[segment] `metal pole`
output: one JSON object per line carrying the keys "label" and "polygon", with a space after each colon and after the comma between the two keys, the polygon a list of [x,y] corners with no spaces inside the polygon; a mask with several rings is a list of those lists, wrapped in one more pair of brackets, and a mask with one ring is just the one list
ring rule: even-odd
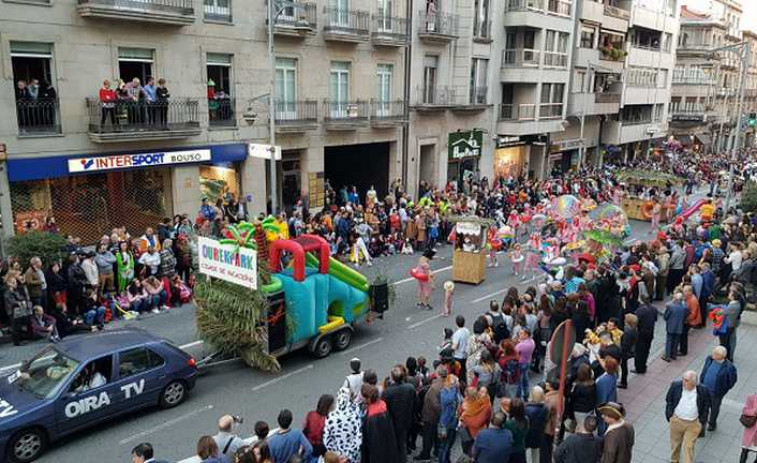
{"label": "metal pole", "polygon": [[409,191],[408,178],[408,171],[410,136],[410,109],[411,87],[412,50],[413,32],[413,0],[407,0],[405,13],[406,17],[406,29],[407,41],[405,49],[403,77],[403,92],[404,100],[403,117],[405,122],[402,127],[402,139],[401,168],[399,175],[401,179],[402,187],[403,191]]}
{"label": "metal pole", "polygon": [[577,170],[580,174],[581,171],[585,155],[584,131],[585,127],[585,111],[582,111],[580,117],[580,133],[579,137],[581,141],[579,148],[579,156]]}
{"label": "metal pole", "polygon": [[274,32],[274,0],[268,0],[268,34],[269,76],[269,96],[268,100],[269,106],[269,138],[271,147],[270,152],[270,175],[271,203],[271,213],[275,215],[278,209],[277,188],[277,168],[275,156],[276,152],[275,145],[275,72],[275,55]]}
{"label": "metal pole", "polygon": [[746,42],[742,47],[741,74],[739,84],[739,94],[738,107],[737,115],[738,119],[737,126],[737,132],[735,136],[735,144],[732,155],[725,202],[723,212],[726,214],[730,206],[733,186],[733,179],[735,175],[736,167],[736,162],[739,158],[739,153],[742,147],[743,141],[742,131],[744,130],[744,122],[743,113],[746,82],[751,55],[751,48],[750,43]]}

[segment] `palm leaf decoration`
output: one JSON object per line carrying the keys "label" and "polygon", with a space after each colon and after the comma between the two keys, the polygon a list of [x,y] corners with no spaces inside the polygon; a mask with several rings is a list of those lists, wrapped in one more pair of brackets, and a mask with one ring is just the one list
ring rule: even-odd
{"label": "palm leaf decoration", "polygon": [[267,298],[260,292],[220,280],[200,277],[195,287],[196,321],[200,337],[210,347],[223,355],[238,356],[249,366],[266,371],[278,371],[281,367],[276,358],[267,353],[268,340],[264,325],[268,307]]}

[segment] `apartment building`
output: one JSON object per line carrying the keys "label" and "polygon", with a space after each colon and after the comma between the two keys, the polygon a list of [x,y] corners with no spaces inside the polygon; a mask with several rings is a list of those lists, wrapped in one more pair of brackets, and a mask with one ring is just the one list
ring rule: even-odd
{"label": "apartment building", "polygon": [[428,0],[415,2],[413,14],[411,68],[409,85],[410,93],[410,113],[408,146],[405,176],[411,192],[416,191],[420,182],[442,186],[451,181],[461,187],[467,179],[483,176],[491,178],[492,143],[496,71],[499,65],[499,51],[496,45],[502,14],[498,0]]}
{"label": "apartment building", "polygon": [[[275,11],[275,105],[270,114],[266,105],[269,86],[267,7],[265,1],[209,0],[0,0],[0,58],[4,75],[0,83],[0,102],[6,110],[0,118],[0,141],[5,147],[0,178],[0,211],[5,235],[35,227],[52,213],[62,230],[92,240],[122,223],[135,232],[174,214],[188,213],[194,218],[202,195],[212,201],[230,194],[247,200],[251,214],[265,210],[270,191],[267,172],[269,161],[249,144],[269,142],[268,118],[275,119],[277,142],[283,149],[277,169],[280,205],[291,208],[302,193],[309,195],[312,208],[322,205],[324,184],[328,179],[335,188],[346,182],[364,191],[372,185],[382,194],[399,171],[398,143],[405,116],[403,96],[404,52],[408,42],[404,3],[396,0],[341,0],[297,1]],[[151,80],[165,79],[166,92],[145,86]],[[118,93],[100,92],[105,78]]]}
{"label": "apartment building", "polygon": [[[521,173],[540,178],[548,174],[555,161],[562,158],[562,154],[550,155],[554,137],[565,130],[567,124],[568,90],[573,49],[572,44],[576,11],[576,2],[567,0],[504,0],[503,35],[498,87],[495,92],[499,105],[496,124],[496,147],[493,160],[493,176],[504,177]],[[558,141],[564,149],[570,148],[570,142]]]}

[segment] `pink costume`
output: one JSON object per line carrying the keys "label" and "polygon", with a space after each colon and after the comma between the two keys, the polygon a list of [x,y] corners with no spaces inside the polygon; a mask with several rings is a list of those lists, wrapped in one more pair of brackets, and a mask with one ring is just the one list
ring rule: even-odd
{"label": "pink costume", "polygon": [[529,240],[529,248],[527,253],[526,264],[526,270],[530,270],[534,273],[538,267],[540,262],[541,248],[541,238],[538,233],[534,233]]}
{"label": "pink costume", "polygon": [[447,290],[446,292],[445,290],[444,308],[443,312],[445,316],[449,316],[451,314],[453,297],[453,291],[451,291]]}
{"label": "pink costume", "polygon": [[421,299],[430,297],[431,291],[431,284],[430,277],[431,273],[429,263],[423,263],[418,266],[421,274],[430,276],[426,281],[418,280],[418,288]]}
{"label": "pink costume", "polygon": [[[742,435],[742,446],[752,447],[757,446],[757,424],[749,428],[745,428]],[[742,414],[753,416],[757,415],[757,394],[751,394],[746,399],[745,405],[742,410]]]}

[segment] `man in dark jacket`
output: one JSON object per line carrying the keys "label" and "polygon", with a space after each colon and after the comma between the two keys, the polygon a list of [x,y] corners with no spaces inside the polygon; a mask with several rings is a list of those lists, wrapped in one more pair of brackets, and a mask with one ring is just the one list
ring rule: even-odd
{"label": "man in dark jacket", "polygon": [[644,299],[637,309],[636,314],[638,321],[638,337],[636,345],[635,368],[635,373],[640,374],[646,373],[649,354],[654,335],[654,329],[657,318],[657,311],[648,301]]}
{"label": "man in dark jacket", "polygon": [[687,308],[683,301],[683,297],[682,293],[675,293],[671,302],[666,307],[664,314],[664,318],[666,322],[666,342],[665,353],[661,360],[668,362],[676,359],[680,339],[684,329],[684,324],[687,314]]}
{"label": "man in dark jacket", "polygon": [[666,395],[666,406],[665,415],[670,424],[671,461],[675,463],[680,462],[680,454],[683,446],[684,457],[683,461],[687,463],[694,462],[694,452],[697,438],[704,436],[704,425],[707,420],[710,408],[710,393],[706,386],[699,384],[697,373],[693,371],[687,371],[680,380],[673,381]]}
{"label": "man in dark jacket", "polygon": [[406,461],[408,434],[413,421],[413,414],[417,398],[415,388],[410,384],[406,382],[405,371],[402,366],[395,366],[390,373],[392,383],[386,389],[383,394],[383,398],[387,406],[390,417],[393,423],[399,458],[402,462]]}
{"label": "man in dark jacket", "polygon": [[583,423],[577,426],[576,433],[568,436],[556,449],[554,455],[554,463],[584,463],[588,462],[593,463],[598,461],[602,453],[602,440],[594,435],[597,425],[597,420],[594,416],[590,415],[584,419]]}
{"label": "man in dark jacket", "polygon": [[727,392],[731,390],[737,381],[737,371],[732,362],[727,359],[727,349],[722,346],[718,346],[713,349],[712,355],[706,359],[704,367],[700,375],[700,383],[706,386],[710,393],[711,407],[709,417],[708,431],[714,431],[716,428],[716,424],[722,401]]}
{"label": "man in dark jacket", "polygon": [[146,442],[145,443],[141,443],[132,449],[132,461],[135,463],[168,463],[164,460],[160,460],[154,459],[154,451],[152,445]]}
{"label": "man in dark jacket", "polygon": [[445,365],[440,365],[436,371],[437,377],[434,379],[425,395],[422,411],[422,416],[423,428],[422,432],[423,446],[421,453],[413,459],[417,462],[426,462],[430,461],[431,451],[436,445],[437,437],[437,428],[441,413],[441,406],[440,395],[449,371]]}

